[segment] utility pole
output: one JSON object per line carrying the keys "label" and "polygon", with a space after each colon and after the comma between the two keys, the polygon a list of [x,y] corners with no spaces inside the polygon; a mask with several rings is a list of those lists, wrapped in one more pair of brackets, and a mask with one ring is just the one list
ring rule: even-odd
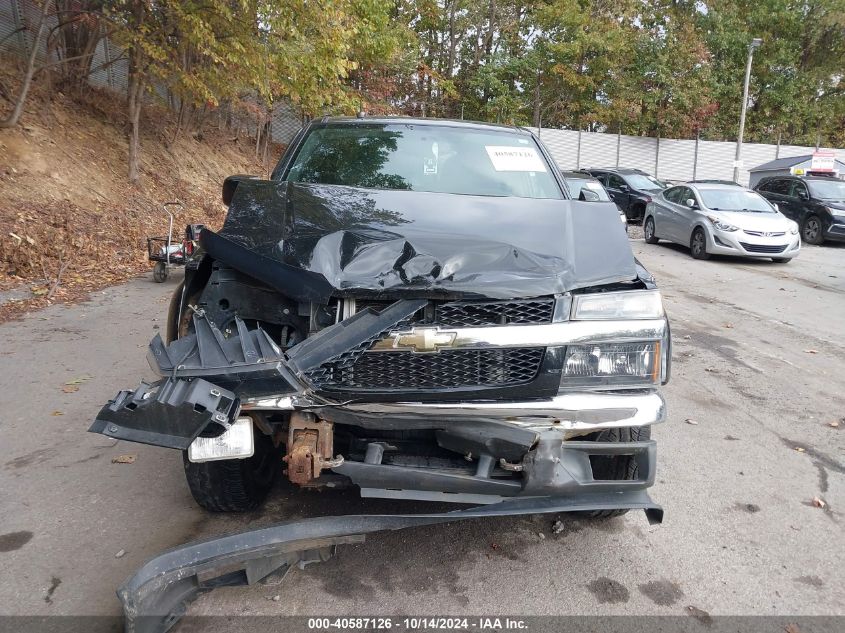
{"label": "utility pole", "polygon": [[744,84],[739,127],[734,164],[733,178],[734,182],[738,182],[741,161],[742,147],[746,114],[752,62],[754,50],[762,44],[762,39],[758,38],[754,38],[748,48],[748,53]]}

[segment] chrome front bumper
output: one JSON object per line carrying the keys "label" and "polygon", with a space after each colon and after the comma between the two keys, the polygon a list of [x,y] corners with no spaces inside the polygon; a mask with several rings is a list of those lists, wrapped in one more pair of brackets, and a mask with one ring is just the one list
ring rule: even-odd
{"label": "chrome front bumper", "polygon": [[395,422],[401,422],[404,428],[436,428],[447,422],[458,422],[465,420],[497,422],[516,427],[538,431],[556,429],[563,431],[589,432],[610,428],[646,426],[666,421],[666,405],[662,395],[656,391],[622,392],[580,392],[560,394],[551,399],[519,402],[488,401],[444,403],[410,402],[386,403],[330,403],[302,395],[246,400],[241,403],[241,411],[310,411],[332,421],[355,424],[367,428],[391,428]]}

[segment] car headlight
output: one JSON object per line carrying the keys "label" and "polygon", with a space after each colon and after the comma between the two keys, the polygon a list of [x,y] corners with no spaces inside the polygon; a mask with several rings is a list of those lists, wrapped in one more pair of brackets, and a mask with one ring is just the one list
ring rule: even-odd
{"label": "car headlight", "polygon": [[797,223],[793,222],[792,223],[789,232],[792,235],[797,235],[799,232],[799,227]]}
{"label": "car headlight", "polygon": [[731,232],[737,231],[738,227],[734,226],[723,221],[715,216],[707,216],[707,218],[713,225],[717,229],[722,231]]}
{"label": "car headlight", "polygon": [[661,341],[630,343],[606,343],[568,346],[565,357],[561,387],[609,385],[634,386],[658,384],[661,380],[665,365],[661,353]]}
{"label": "car headlight", "polygon": [[664,312],[660,292],[656,290],[636,290],[630,291],[584,294],[574,296],[571,314],[571,320],[639,319],[648,319],[663,318]]}

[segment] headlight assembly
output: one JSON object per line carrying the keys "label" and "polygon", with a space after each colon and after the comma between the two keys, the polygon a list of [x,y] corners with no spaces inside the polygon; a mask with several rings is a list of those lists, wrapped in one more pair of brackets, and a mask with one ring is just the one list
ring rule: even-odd
{"label": "headlight assembly", "polygon": [[797,235],[799,232],[799,227],[797,223],[793,222],[790,228],[789,233],[792,235]]}
{"label": "headlight assembly", "polygon": [[662,318],[664,314],[661,295],[658,290],[638,290],[632,291],[598,293],[573,296],[571,320],[639,319],[651,319]]}
{"label": "headlight assembly", "polygon": [[723,221],[715,216],[707,216],[707,218],[713,225],[717,229],[722,231],[731,232],[737,231],[738,227],[734,226]]}
{"label": "headlight assembly", "polygon": [[562,383],[564,387],[609,385],[624,386],[659,385],[663,368],[660,341],[632,343],[608,343],[571,346],[567,348],[564,364]]}

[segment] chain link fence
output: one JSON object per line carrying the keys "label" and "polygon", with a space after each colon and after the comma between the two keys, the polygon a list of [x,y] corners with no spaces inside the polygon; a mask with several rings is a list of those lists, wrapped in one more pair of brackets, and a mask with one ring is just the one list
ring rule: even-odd
{"label": "chain link fence", "polygon": [[[41,9],[31,0],[0,0],[0,51],[25,57],[30,54],[39,22]],[[98,43],[91,63],[88,81],[92,86],[112,91],[124,96],[128,89],[128,59],[122,49],[114,44],[109,38],[103,36]],[[302,126],[302,118],[289,103],[283,102],[275,105],[270,123],[271,141],[284,144],[289,143]],[[226,119],[236,127],[255,137],[261,121],[238,112],[220,112],[221,119]],[[53,46],[49,38],[42,38],[36,57],[36,62],[39,66],[60,62],[58,47]],[[178,100],[162,85],[155,85],[153,91],[158,100],[172,108],[178,108]],[[59,19],[54,13],[46,18],[47,31],[54,34]]]}

